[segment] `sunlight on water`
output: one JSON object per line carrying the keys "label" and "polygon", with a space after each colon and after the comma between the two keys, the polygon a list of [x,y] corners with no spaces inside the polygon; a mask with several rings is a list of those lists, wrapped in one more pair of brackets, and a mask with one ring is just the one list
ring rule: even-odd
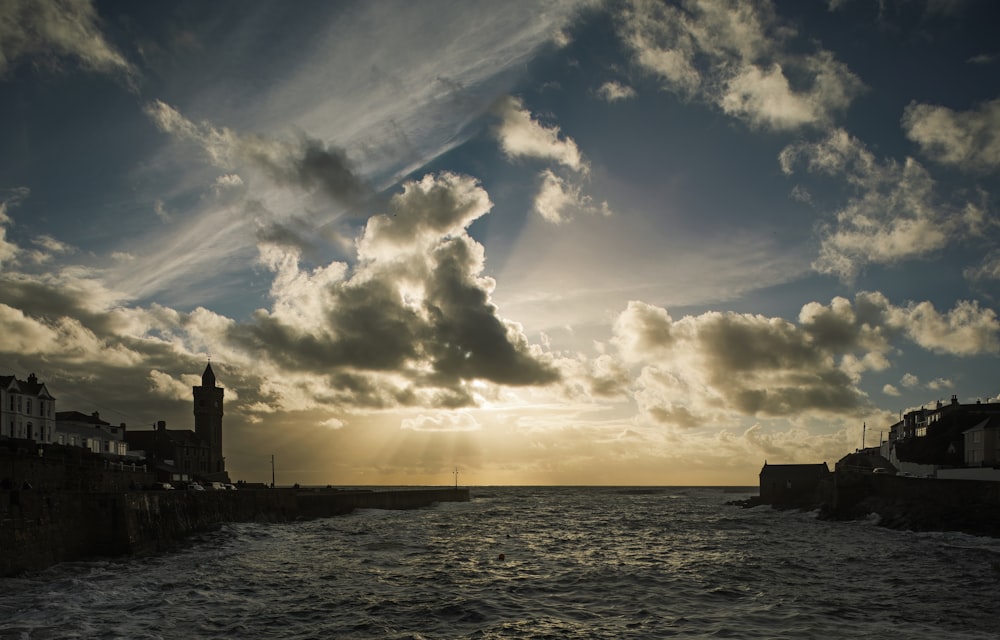
{"label": "sunlight on water", "polygon": [[0,638],[612,638],[707,637],[770,638],[994,638],[1000,607],[994,593],[1000,578],[1000,541],[953,534],[917,534],[879,529],[870,523],[820,523],[812,514],[741,509],[724,504],[740,495],[709,489],[624,490],[605,488],[483,488],[471,503],[448,503],[417,511],[363,511],[348,516],[291,524],[238,524],[197,538],[178,551],[149,558],[64,564],[34,575],[0,582]]}

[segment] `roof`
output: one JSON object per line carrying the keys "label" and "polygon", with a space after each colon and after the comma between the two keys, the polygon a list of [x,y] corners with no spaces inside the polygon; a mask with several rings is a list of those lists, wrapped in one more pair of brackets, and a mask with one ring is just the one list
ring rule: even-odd
{"label": "roof", "polygon": [[38,382],[37,378],[34,373],[29,375],[27,380],[20,380],[13,376],[0,376],[0,388],[44,399],[55,399],[48,391],[44,383]]}
{"label": "roof", "polygon": [[97,426],[110,426],[110,423],[101,419],[98,413],[88,415],[78,411],[57,411],[55,417],[57,422],[69,422],[82,423]]}
{"label": "roof", "polygon": [[984,431],[988,429],[996,429],[1000,428],[1000,420],[996,416],[992,416],[963,431],[963,434],[975,431]]}
{"label": "roof", "polygon": [[166,441],[176,445],[186,446],[209,447],[193,430],[164,430],[131,430],[126,433],[125,439],[132,448],[147,449],[153,447],[155,443]]}
{"label": "roof", "polygon": [[216,377],[209,361],[203,373],[202,378],[202,386],[207,387],[212,387],[216,386]]}
{"label": "roof", "polygon": [[813,476],[831,473],[826,462],[815,464],[786,464],[780,465],[768,464],[766,461],[760,473],[760,476],[769,475],[778,475],[783,477],[796,476]]}

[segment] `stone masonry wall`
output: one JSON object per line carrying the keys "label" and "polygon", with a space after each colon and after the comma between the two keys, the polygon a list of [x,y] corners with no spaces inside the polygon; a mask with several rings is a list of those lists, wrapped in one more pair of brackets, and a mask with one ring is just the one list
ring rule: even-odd
{"label": "stone masonry wall", "polygon": [[167,549],[189,534],[213,529],[226,522],[266,521],[287,521],[344,514],[358,508],[407,509],[424,507],[436,502],[470,500],[468,489],[423,489],[388,491],[300,491],[293,489],[280,489],[196,492],[192,491],[51,491],[31,489],[27,490],[0,490],[0,576],[9,576],[50,566],[59,562],[90,557],[149,553]]}

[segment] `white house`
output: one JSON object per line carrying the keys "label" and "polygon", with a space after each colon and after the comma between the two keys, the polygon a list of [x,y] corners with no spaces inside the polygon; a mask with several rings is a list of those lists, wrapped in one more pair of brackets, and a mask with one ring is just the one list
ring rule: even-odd
{"label": "white house", "polygon": [[55,399],[48,391],[44,383],[40,383],[33,372],[26,380],[20,380],[13,376],[0,376],[0,436],[33,440],[38,444],[55,442]]}

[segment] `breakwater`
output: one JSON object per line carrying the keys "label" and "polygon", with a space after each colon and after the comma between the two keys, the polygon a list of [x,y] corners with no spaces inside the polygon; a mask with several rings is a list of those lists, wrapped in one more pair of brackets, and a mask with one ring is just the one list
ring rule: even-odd
{"label": "breakwater", "polygon": [[818,505],[822,517],[833,519],[855,519],[877,514],[881,525],[889,528],[928,531],[961,531],[972,534],[1000,537],[1000,482],[907,477],[889,474],[874,474],[868,471],[839,468],[835,474],[832,500]]}
{"label": "breakwater", "polygon": [[187,535],[213,529],[226,522],[281,522],[339,515],[363,508],[386,509],[414,509],[428,506],[436,502],[457,502],[470,500],[469,490],[464,488],[426,488],[390,490],[318,490],[272,489],[228,491],[66,491],[20,490],[0,491],[0,577],[48,567],[59,562],[97,556],[115,556],[150,553],[170,548]]}

